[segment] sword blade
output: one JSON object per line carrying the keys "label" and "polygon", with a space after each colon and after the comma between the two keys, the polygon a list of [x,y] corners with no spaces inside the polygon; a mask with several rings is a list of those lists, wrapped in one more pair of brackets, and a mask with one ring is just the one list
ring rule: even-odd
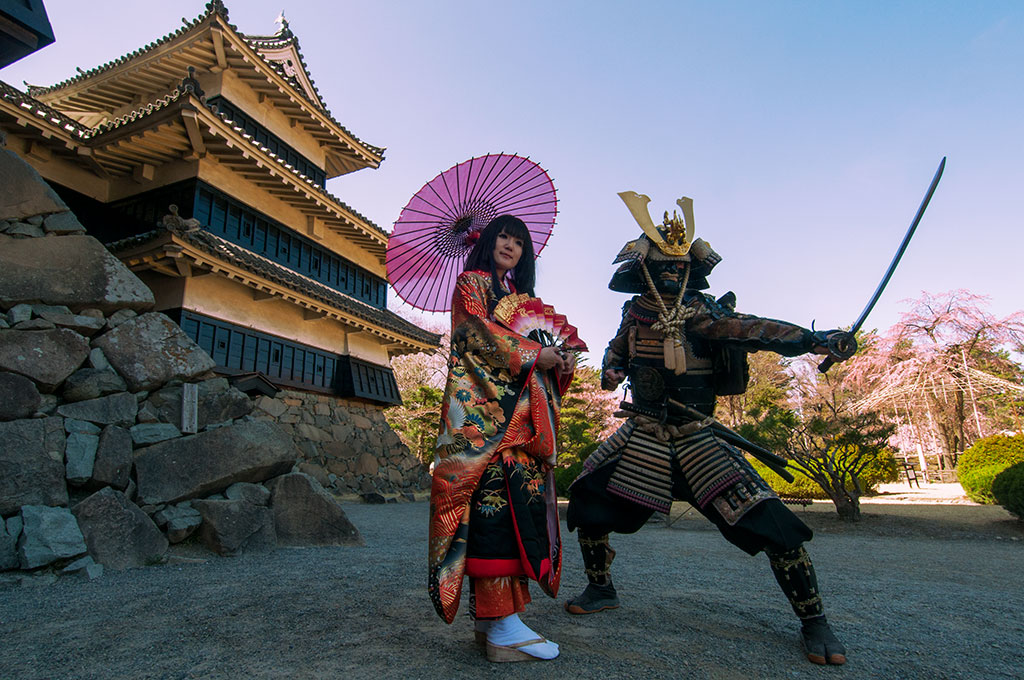
{"label": "sword blade", "polygon": [[943,157],[923,199],[914,218],[889,266],[874,293],[850,331],[851,334],[856,333],[861,327],[877,302],[887,285],[906,249],[929,203],[943,173],[946,157]]}
{"label": "sword blade", "polygon": [[[886,287],[913,235],[922,218],[943,173],[946,157],[943,157],[922,201],[913,220],[887,270],[867,304],[849,331],[850,336],[854,335],[862,326]],[[825,374],[836,361],[829,355],[818,366],[818,371]]]}

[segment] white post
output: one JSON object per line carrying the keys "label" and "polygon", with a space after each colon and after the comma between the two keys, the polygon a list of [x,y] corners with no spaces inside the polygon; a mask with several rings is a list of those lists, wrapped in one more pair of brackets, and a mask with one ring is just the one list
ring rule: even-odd
{"label": "white post", "polygon": [[194,383],[184,383],[182,386],[182,415],[181,430],[183,433],[192,434],[198,432],[198,385]]}

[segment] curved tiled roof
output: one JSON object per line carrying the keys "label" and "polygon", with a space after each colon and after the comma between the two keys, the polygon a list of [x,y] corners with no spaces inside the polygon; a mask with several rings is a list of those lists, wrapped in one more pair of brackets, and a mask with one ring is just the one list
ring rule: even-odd
{"label": "curved tiled roof", "polygon": [[81,139],[86,139],[92,134],[93,129],[86,126],[58,111],[36,100],[29,95],[0,80],[0,98],[7,100],[26,112],[47,120],[52,124],[59,126],[71,134]]}
{"label": "curved tiled roof", "polygon": [[[355,141],[383,159],[385,148],[372,145],[360,139],[337,120],[325,105],[312,79],[295,37],[285,23],[281,31],[274,36],[249,36],[238,31],[237,27],[229,22],[228,11],[222,0],[211,0],[206,6],[206,11],[190,22],[183,19],[183,27],[125,55],[89,70],[79,69],[78,75],[50,86],[37,86],[26,83],[28,95],[36,97],[60,90],[127,63],[187,33],[213,16],[220,16],[234,32],[240,36],[255,51],[262,61],[280,75],[285,78],[300,96],[318,109],[335,125]],[[299,55],[301,65],[316,95],[316,100],[311,99],[295,79],[284,72],[283,66],[267,59],[260,53],[257,45],[270,46],[282,46],[294,44]]]}
{"label": "curved tiled roof", "polygon": [[[155,49],[185,34],[214,15],[219,15],[228,23],[228,11],[222,0],[213,0],[206,5],[206,11],[190,22],[183,19],[183,26],[175,31],[129,53],[109,62],[88,70],[79,69],[78,75],[50,86],[43,87],[28,85],[28,93],[34,97],[56,91],[77,83],[126,63]],[[229,23],[230,27],[237,32],[237,28]]]}
{"label": "curved tiled roof", "polygon": [[199,99],[199,103],[233,129],[250,143],[306,184],[310,190],[320,194],[339,205],[345,210],[385,237],[389,236],[387,231],[309,178],[243,130],[214,107],[206,104],[196,82],[188,76],[176,89],[165,96],[128,113],[110,120],[95,128],[89,128],[49,106],[38,101],[0,80],[0,97],[12,102],[24,110],[63,128],[84,142],[96,138],[163,109],[187,95],[194,95]]}
{"label": "curved tiled roof", "polygon": [[[312,104],[319,108],[336,124],[347,134],[358,140],[347,128],[335,119],[323,100],[312,78],[299,44],[299,40],[291,31],[286,20],[281,19],[282,27],[278,33],[271,36],[263,36],[240,34],[243,39],[259,54],[261,49],[294,46],[302,68],[316,97],[315,101],[310,98],[296,77],[287,74],[283,64],[264,58],[265,62],[287,81]],[[384,148],[375,146],[360,140],[358,141],[383,159]]]}
{"label": "curved tiled roof", "polygon": [[169,231],[202,251],[276,283],[330,305],[353,316],[414,339],[425,344],[436,345],[440,340],[440,336],[425,330],[406,320],[389,310],[373,307],[238,246],[203,229],[188,230],[168,227],[161,227],[149,232],[107,244],[107,248],[114,253],[145,244],[165,234]]}
{"label": "curved tiled roof", "polygon": [[[262,48],[280,48],[294,46],[302,68],[306,74],[310,84],[316,97],[314,104],[331,116],[311,76],[300,47],[298,39],[290,29],[287,20],[280,16],[281,28],[277,33],[271,36],[261,36],[245,34],[240,34],[243,39],[255,50],[259,53]],[[291,79],[282,68],[275,68],[284,77]],[[277,67],[282,66],[269,60],[265,60],[271,65]],[[303,91],[302,87],[298,87],[299,91]]]}

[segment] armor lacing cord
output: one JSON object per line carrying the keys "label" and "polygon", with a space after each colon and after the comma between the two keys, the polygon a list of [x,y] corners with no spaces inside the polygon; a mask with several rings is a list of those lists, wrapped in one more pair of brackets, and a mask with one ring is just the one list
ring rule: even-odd
{"label": "armor lacing cord", "polygon": [[614,415],[618,417],[626,417],[631,419],[639,430],[655,437],[660,441],[667,442],[686,436],[710,426],[715,422],[711,416],[699,421],[694,421],[680,425],[667,424],[650,417],[637,414],[631,411],[617,411]]}
{"label": "armor lacing cord", "polygon": [[684,295],[688,282],[691,266],[686,266],[684,277],[671,312],[666,306],[644,262],[641,262],[641,270],[649,289],[659,308],[658,320],[651,325],[651,329],[657,332],[661,332],[664,336],[682,342],[683,338],[683,329],[686,321],[697,313],[696,309],[683,307]]}

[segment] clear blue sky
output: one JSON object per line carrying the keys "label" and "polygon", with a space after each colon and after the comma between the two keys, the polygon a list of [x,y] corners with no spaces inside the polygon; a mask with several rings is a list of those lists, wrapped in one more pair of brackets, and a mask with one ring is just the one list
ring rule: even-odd
{"label": "clear blue sky", "polygon": [[[623,295],[606,290],[616,252],[640,231],[616,194],[626,188],[650,195],[655,217],[685,194],[695,199],[696,232],[725,257],[712,276],[712,292],[736,291],[740,310],[826,328],[853,323],[887,266],[942,156],[948,156],[946,172],[928,212],[868,326],[885,329],[897,320],[902,299],[961,287],[992,297],[992,311],[1002,316],[1024,307],[1020,291],[1024,277],[1024,2],[720,2],[478,1],[294,0],[283,6],[317,86],[336,118],[367,142],[389,148],[383,166],[330,181],[330,191],[387,229],[414,192],[440,171],[472,156],[504,151],[528,155],[548,169],[559,191],[560,213],[550,245],[539,261],[538,294],[571,318],[597,357],[616,327]],[[0,72],[0,80],[49,85],[121,56],[170,32],[203,11],[203,2],[45,0],[58,42]],[[235,0],[228,3],[232,22],[244,33],[273,34],[282,1]]]}

